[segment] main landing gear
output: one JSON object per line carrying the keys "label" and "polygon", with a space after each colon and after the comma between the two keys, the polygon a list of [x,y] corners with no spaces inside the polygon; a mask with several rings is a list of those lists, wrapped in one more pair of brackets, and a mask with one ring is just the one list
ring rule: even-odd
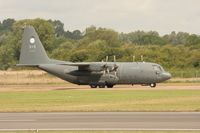
{"label": "main landing gear", "polygon": [[90,85],[91,88],[97,88],[97,85]]}
{"label": "main landing gear", "polygon": [[[109,88],[113,88],[114,86],[115,85],[111,85],[99,84],[100,85],[95,84],[91,84],[90,87],[93,88],[98,88],[96,87],[101,88],[107,88],[105,87]],[[153,84],[149,84],[149,86],[152,88],[154,88],[158,85],[155,83],[151,83]],[[147,86],[148,86],[148,84],[144,85]]]}
{"label": "main landing gear", "polygon": [[105,87],[109,88],[113,88],[115,86],[113,85],[107,85],[103,84],[95,85],[97,84],[93,84],[89,86],[92,88],[98,88],[96,87],[103,88],[107,88]]}
{"label": "main landing gear", "polygon": [[113,85],[107,85],[107,88],[113,88],[115,86]]}

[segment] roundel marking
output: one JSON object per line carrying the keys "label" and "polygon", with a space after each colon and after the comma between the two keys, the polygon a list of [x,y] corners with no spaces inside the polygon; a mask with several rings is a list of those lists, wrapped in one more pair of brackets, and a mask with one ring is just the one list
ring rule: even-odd
{"label": "roundel marking", "polygon": [[33,50],[34,49],[36,49],[35,41],[36,43],[36,41],[34,37],[32,37],[34,36],[30,37],[29,41],[30,43],[29,48]]}
{"label": "roundel marking", "polygon": [[34,44],[35,42],[35,38],[33,37],[31,37],[30,40],[29,40],[31,44]]}

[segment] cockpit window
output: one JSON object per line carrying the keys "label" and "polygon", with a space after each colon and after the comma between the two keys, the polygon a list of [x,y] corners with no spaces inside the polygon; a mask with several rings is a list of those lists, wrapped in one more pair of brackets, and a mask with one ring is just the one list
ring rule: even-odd
{"label": "cockpit window", "polygon": [[163,72],[165,71],[163,67],[161,65],[160,67]]}
{"label": "cockpit window", "polygon": [[160,66],[154,65],[153,68],[155,71],[163,71],[163,70]]}

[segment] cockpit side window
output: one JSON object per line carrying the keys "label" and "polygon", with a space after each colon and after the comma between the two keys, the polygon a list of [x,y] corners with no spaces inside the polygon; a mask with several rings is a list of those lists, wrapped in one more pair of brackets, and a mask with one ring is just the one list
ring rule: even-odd
{"label": "cockpit side window", "polygon": [[165,72],[164,68],[161,66],[160,65],[161,71]]}

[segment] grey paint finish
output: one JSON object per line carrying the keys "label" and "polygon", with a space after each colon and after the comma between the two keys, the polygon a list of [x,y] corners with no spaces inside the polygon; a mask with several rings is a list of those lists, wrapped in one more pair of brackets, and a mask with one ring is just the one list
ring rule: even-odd
{"label": "grey paint finish", "polygon": [[94,88],[98,86],[103,88],[107,85],[108,87],[112,87],[113,85],[120,84],[137,84],[148,85],[153,84],[154,86],[158,83],[165,81],[171,78],[171,74],[167,72],[159,65],[154,63],[140,62],[123,62],[125,63],[119,62],[91,62],[75,63],[55,60],[49,59],[41,42],[34,28],[32,27],[26,27],[24,31],[23,37],[19,65],[17,66],[32,66],[37,67],[62,79],[70,82],[75,84],[84,85],[94,85]]}
{"label": "grey paint finish", "polygon": [[61,129],[70,130],[70,129],[79,130],[83,129],[88,130],[200,130],[200,113],[184,112],[175,113],[171,112],[172,113],[166,112],[84,112],[80,113],[75,113],[0,113],[0,130],[5,129],[42,129],[57,130]]}

